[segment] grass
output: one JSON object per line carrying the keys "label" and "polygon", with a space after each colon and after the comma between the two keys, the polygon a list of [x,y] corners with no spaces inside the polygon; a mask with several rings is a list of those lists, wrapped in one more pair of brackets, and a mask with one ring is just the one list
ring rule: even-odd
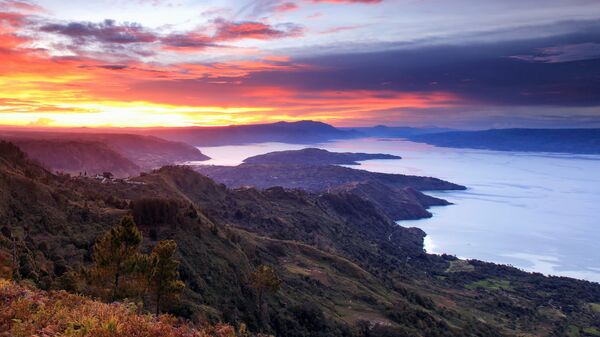
{"label": "grass", "polygon": [[463,260],[453,260],[455,261],[450,261],[450,265],[449,266],[446,270],[447,273],[464,272],[471,272],[475,270],[475,267],[472,265],[468,263],[470,262]]}
{"label": "grass", "polygon": [[471,290],[484,289],[488,290],[495,291],[503,290],[512,291],[513,289],[508,280],[501,280],[490,278],[480,280],[469,284],[464,287]]}
{"label": "grass", "polygon": [[566,330],[566,336],[569,337],[578,337],[580,336],[579,329],[577,326],[573,325],[569,325]]}
{"label": "grass", "polygon": [[592,311],[598,313],[600,313],[600,303],[589,303],[589,306]]}
{"label": "grass", "polygon": [[582,336],[581,332],[582,333],[586,336],[600,336],[600,331],[598,328],[592,327],[588,327],[581,329],[580,327],[573,325],[569,325],[566,330],[566,336],[569,337],[577,337]]}
{"label": "grass", "polygon": [[600,336],[600,330],[594,327],[588,327],[583,329],[583,331],[587,334],[595,336]]}
{"label": "grass", "polygon": [[236,337],[236,332],[232,327],[227,325],[210,326],[198,329],[169,315],[156,316],[140,313],[135,304],[119,303],[109,304],[98,302],[82,296],[70,294],[63,291],[56,291],[46,292],[30,288],[4,279],[0,279],[0,300],[2,307],[0,314],[0,335],[17,337],[34,336],[64,336],[125,337],[129,336],[150,337],[154,336],[177,337]]}

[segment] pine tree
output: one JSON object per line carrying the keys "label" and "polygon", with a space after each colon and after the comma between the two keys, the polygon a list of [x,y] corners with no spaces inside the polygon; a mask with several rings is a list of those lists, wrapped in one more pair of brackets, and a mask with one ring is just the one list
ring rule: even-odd
{"label": "pine tree", "polygon": [[251,287],[256,291],[257,295],[257,304],[261,320],[264,321],[265,320],[266,308],[264,301],[264,294],[268,292],[274,292],[278,291],[282,282],[278,275],[273,267],[266,265],[260,265],[251,275]]}
{"label": "pine tree", "polygon": [[94,247],[92,257],[95,264],[95,268],[98,273],[105,275],[112,280],[111,301],[116,300],[119,294],[121,278],[133,272],[137,259],[139,259],[139,251],[142,240],[142,236],[138,229],[132,217],[126,216],[121,220],[120,224],[114,227],[101,238],[97,242]]}
{"label": "pine tree", "polygon": [[148,270],[147,276],[150,290],[154,298],[156,307],[155,306],[156,315],[160,314],[160,307],[163,301],[181,292],[184,286],[183,282],[179,280],[179,275],[178,271],[179,263],[174,257],[177,247],[176,241],[170,240],[164,240],[157,243],[149,257]]}

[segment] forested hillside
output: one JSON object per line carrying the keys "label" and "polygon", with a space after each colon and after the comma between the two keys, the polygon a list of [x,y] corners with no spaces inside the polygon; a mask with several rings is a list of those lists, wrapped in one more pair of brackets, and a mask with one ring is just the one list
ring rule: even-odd
{"label": "forested hillside", "polygon": [[[3,277],[46,290],[62,289],[98,298],[107,302],[136,303],[139,311],[169,313],[197,327],[225,323],[233,326],[238,335],[263,332],[279,336],[452,336],[593,335],[600,330],[600,284],[526,273],[510,267],[427,254],[422,250],[423,231],[398,226],[371,201],[347,190],[315,192],[277,188],[262,189],[248,188],[230,189],[186,167],[167,166],[129,181],[111,180],[103,183],[93,179],[55,175],[31,161],[14,145],[2,141],[0,145],[0,250]],[[130,254],[113,255],[99,254],[107,239],[125,225],[131,235],[126,235]],[[156,288],[144,287],[145,291],[136,293],[132,284],[156,285],[162,278],[182,281],[182,287],[168,292],[174,296],[156,306]],[[103,276],[116,274],[109,266],[123,266],[120,282],[98,282],[99,278],[89,278],[90,271],[101,271]],[[3,332],[13,327],[17,314],[4,311]],[[3,298],[31,298],[31,293],[11,284],[17,295],[2,294]],[[146,270],[172,270],[155,261],[166,261],[177,265],[176,273],[157,274]],[[177,246],[172,255],[156,250],[170,241]],[[113,256],[139,257],[132,267]],[[46,302],[44,293],[34,292],[35,306]],[[77,305],[69,300],[61,305]]]}

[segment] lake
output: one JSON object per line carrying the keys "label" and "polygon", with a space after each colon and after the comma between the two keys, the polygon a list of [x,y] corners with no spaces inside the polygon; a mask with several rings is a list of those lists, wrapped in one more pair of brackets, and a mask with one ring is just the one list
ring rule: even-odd
{"label": "lake", "polygon": [[[463,258],[471,258],[511,265],[525,270],[590,280],[600,282],[600,178],[600,156],[538,153],[529,153],[443,148],[396,139],[369,139],[339,141],[310,145],[332,151],[387,153],[402,156],[402,160],[375,160],[362,162],[357,168],[378,172],[431,176],[467,186],[467,191],[433,192],[429,194],[446,199],[455,205],[432,208],[433,218],[398,222],[402,226],[422,228],[426,233],[425,248],[430,253],[447,253]],[[274,143],[262,143],[237,146],[201,147],[201,151],[214,159],[203,164],[236,165],[249,156],[275,151],[306,148],[306,145]]]}

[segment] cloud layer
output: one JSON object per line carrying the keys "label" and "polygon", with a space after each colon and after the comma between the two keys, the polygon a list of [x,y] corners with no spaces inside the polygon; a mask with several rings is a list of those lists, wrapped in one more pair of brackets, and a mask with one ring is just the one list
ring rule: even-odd
{"label": "cloud layer", "polygon": [[[0,124],[27,124],[42,121],[50,125],[128,125],[141,118],[150,123],[174,125],[223,124],[282,120],[317,119],[341,125],[376,124],[446,125],[468,127],[538,125],[600,126],[600,25],[597,20],[583,18],[525,26],[501,27],[483,32],[466,28],[459,32],[433,35],[425,31],[412,37],[396,40],[388,38],[389,18],[384,14],[391,8],[401,9],[402,1],[350,0],[264,1],[238,9],[212,8],[199,12],[197,19],[182,25],[154,25],[114,19],[77,20],[49,15],[51,11],[31,2],[0,0]],[[358,11],[382,12],[376,22],[351,20]],[[324,16],[324,21],[314,24],[311,20]],[[154,8],[165,5],[153,2]]]}

